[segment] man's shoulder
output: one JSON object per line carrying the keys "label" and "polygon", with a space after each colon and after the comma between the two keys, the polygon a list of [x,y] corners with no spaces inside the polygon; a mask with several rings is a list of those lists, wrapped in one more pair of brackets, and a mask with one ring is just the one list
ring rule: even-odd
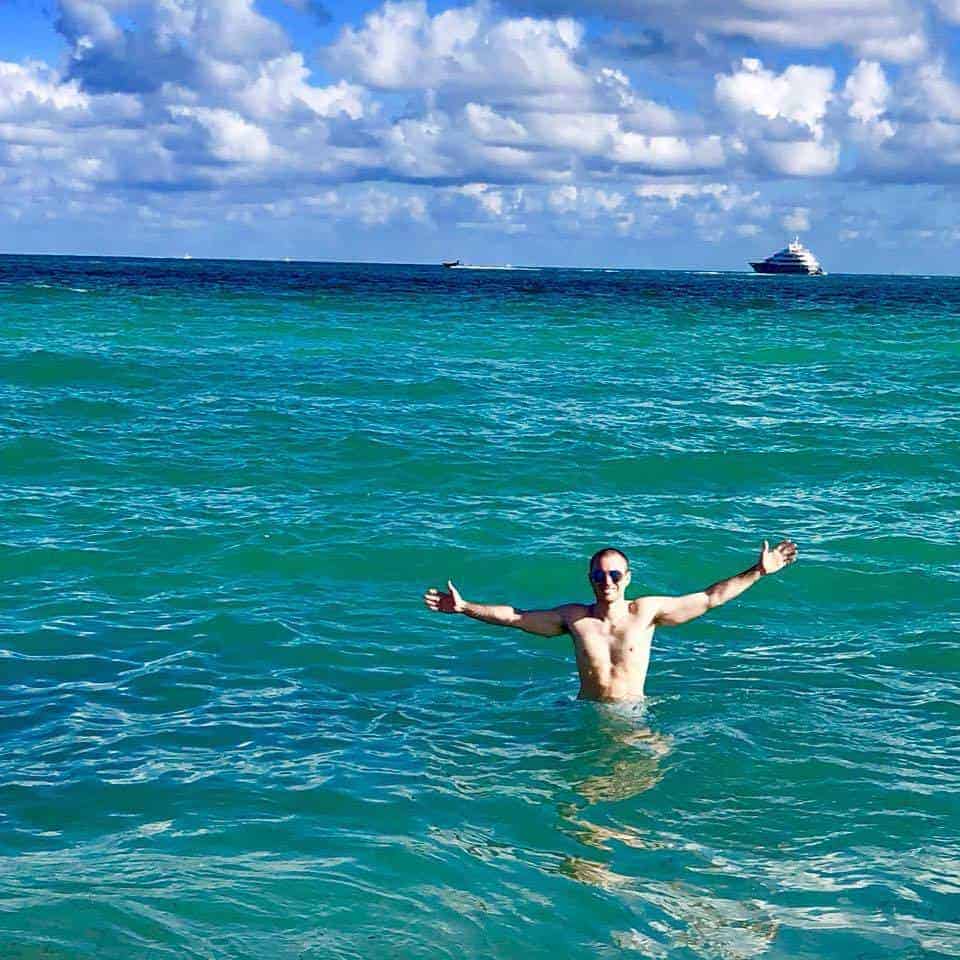
{"label": "man's shoulder", "polygon": [[653,618],[659,605],[657,596],[649,595],[635,597],[629,601],[631,614],[639,618]]}
{"label": "man's shoulder", "polygon": [[567,620],[576,619],[588,614],[590,610],[590,606],[582,603],[565,603],[559,605],[553,609],[562,615]]}

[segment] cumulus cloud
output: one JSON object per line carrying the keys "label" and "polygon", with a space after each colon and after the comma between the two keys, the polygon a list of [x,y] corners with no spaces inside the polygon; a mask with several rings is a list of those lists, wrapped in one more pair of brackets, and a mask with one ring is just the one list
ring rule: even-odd
{"label": "cumulus cloud", "polygon": [[849,102],[848,112],[851,117],[864,123],[872,123],[878,120],[885,111],[890,90],[884,71],[879,63],[868,61],[861,61],[849,76],[844,86],[844,95]]}
{"label": "cumulus cloud", "polygon": [[[0,61],[0,170],[5,166],[3,200],[10,215],[20,218],[35,202],[59,196],[57,212],[70,209],[70,202],[62,199],[62,193],[89,194],[97,186],[109,181],[113,171],[112,148],[124,131],[140,121],[142,110],[136,98],[125,95],[92,96],[86,93],[75,80],[65,80],[48,66],[31,60],[20,64]],[[93,207],[88,198],[84,204]]]}
{"label": "cumulus cloud", "polygon": [[837,169],[840,149],[838,143],[823,143],[813,140],[800,141],[770,141],[762,142],[757,145],[757,152],[769,168],[779,174],[792,177],[811,177],[824,176],[832,173]]}
{"label": "cumulus cloud", "polygon": [[628,190],[568,184],[553,187],[534,185],[510,189],[486,183],[474,183],[446,190],[434,202],[432,214],[439,223],[452,219],[460,228],[479,229],[517,235],[549,224],[552,232],[579,237],[649,237],[719,240],[726,236],[737,237],[753,236],[774,222],[771,205],[761,202],[757,191],[746,191],[729,183],[651,180]]}
{"label": "cumulus cloud", "polygon": [[742,115],[752,114],[770,120],[782,119],[805,127],[812,135],[821,136],[823,132],[822,121],[831,98],[835,74],[833,69],[813,66],[791,65],[779,74],[764,68],[761,62],[754,58],[743,58],[738,69],[730,75],[718,75],[714,94],[719,104],[734,113]]}
{"label": "cumulus cloud", "polygon": [[734,120],[745,145],[744,152],[777,174],[795,177],[820,176],[832,173],[838,167],[840,144],[827,138],[824,122],[833,93],[835,75],[832,68],[792,64],[779,74],[765,67],[757,58],[743,58],[733,73],[717,75],[714,93],[718,103]]}
{"label": "cumulus cloud", "polygon": [[353,120],[358,120],[371,109],[369,97],[364,88],[342,81],[322,88],[309,84],[309,73],[299,52],[291,52],[261,63],[252,71],[249,80],[234,93],[232,101],[251,115],[265,118],[297,110],[304,114],[308,111],[319,117],[334,117],[341,113]]}
{"label": "cumulus cloud", "polygon": [[479,140],[490,143],[508,144],[513,145],[528,141],[528,134],[525,126],[515,119],[501,114],[488,104],[469,102],[464,109],[464,116],[471,133]]}
{"label": "cumulus cloud", "polygon": [[404,90],[442,87],[446,90],[494,93],[503,92],[511,95],[562,90],[583,91],[589,84],[589,78],[577,62],[577,52],[583,36],[583,28],[575,19],[495,19],[486,4],[452,8],[431,17],[423,0],[388,3],[367,15],[362,29],[346,28],[326,56],[332,67],[357,81],[381,90]]}
{"label": "cumulus cloud", "polygon": [[940,120],[948,122],[960,122],[960,86],[948,77],[942,60],[920,66],[912,73],[906,74],[900,90],[903,107],[914,116],[926,120]]}
{"label": "cumulus cloud", "polygon": [[678,179],[667,181],[649,181],[635,188],[634,192],[641,206],[636,220],[647,223],[647,228],[668,236],[681,236],[685,230],[691,236],[707,242],[716,242],[733,237],[745,238],[755,236],[771,223],[774,213],[773,207],[762,198],[759,190],[744,189],[740,185],[716,180],[696,181]]}
{"label": "cumulus cloud", "polygon": [[55,73],[43,63],[28,61],[23,64],[0,62],[0,118],[13,119],[18,117],[35,118],[39,115],[50,115],[65,111],[81,113],[89,109],[89,98],[80,89],[76,82],[61,82]]}
{"label": "cumulus cloud", "polygon": [[230,163],[262,163],[271,157],[271,144],[265,131],[232,111],[214,108],[181,106],[172,108],[171,115],[191,122],[207,145],[205,152],[215,159]]}
{"label": "cumulus cloud", "polygon": [[583,25],[569,19],[497,18],[489,5],[480,3],[430,14],[423,2],[390,2],[367,15],[361,28],[347,27],[328,51],[327,63],[351,79],[382,91],[423,91],[429,108],[422,116],[402,117],[383,136],[386,168],[402,177],[438,180],[487,178],[532,180],[555,180],[580,174],[582,161],[600,167],[672,172],[711,169],[723,163],[721,138],[681,136],[682,124],[673,110],[638,93],[624,72],[608,65],[589,66],[582,52]]}
{"label": "cumulus cloud", "polygon": [[[300,51],[294,50],[280,26],[255,10],[251,0],[62,0],[57,26],[69,48],[63,73],[34,64],[5,64],[0,69],[0,111],[9,112],[18,102],[34,124],[55,111],[64,163],[74,154],[96,159],[99,180],[118,189],[211,190],[226,184],[289,183],[291,177],[350,178],[378,163],[358,138],[345,134],[345,126],[375,115],[378,107],[366,89],[341,79],[326,85],[314,83]],[[109,125],[94,138],[85,135],[84,127]]]}
{"label": "cumulus cloud", "polygon": [[285,53],[289,45],[280,26],[257,12],[249,0],[172,0],[134,5],[127,0],[61,0],[58,28],[70,47],[68,75],[81,81],[85,89],[96,92],[115,91],[149,94],[168,82],[205,86],[235,82],[242,74],[245,66]]}
{"label": "cumulus cloud", "polygon": [[575,213],[579,216],[591,219],[601,215],[609,215],[623,208],[626,197],[620,192],[589,187],[578,187],[573,184],[552,189],[546,198],[549,208],[559,213]]}
{"label": "cumulus cloud", "polygon": [[735,185],[718,181],[696,182],[679,180],[662,182],[654,181],[645,183],[635,188],[634,192],[638,197],[656,201],[664,201],[671,207],[675,209],[683,203],[709,199],[712,205],[726,212],[737,210],[752,210],[758,218],[767,218],[770,214],[770,207],[759,200],[759,191],[746,191]]}
{"label": "cumulus cloud", "polygon": [[627,132],[619,136],[613,150],[613,159],[620,164],[649,171],[660,171],[672,173],[690,171],[704,171],[721,167],[726,159],[720,137],[712,136],[693,141],[674,136],[650,136]]}
{"label": "cumulus cloud", "polygon": [[850,132],[857,140],[859,150],[858,169],[862,176],[881,181],[952,183],[960,179],[960,86],[948,76],[943,61],[936,61],[903,71],[894,84],[876,70],[860,64],[851,75],[845,90],[851,114],[859,121]]}
{"label": "cumulus cloud", "polygon": [[[258,184],[269,178],[376,179],[441,183],[483,180],[556,182],[583,175],[584,164],[628,171],[695,171],[723,165],[723,144],[718,136],[690,136],[673,110],[637,93],[625,73],[611,66],[589,64],[581,49],[585,27],[572,19],[502,18],[483,2],[430,14],[424,2],[389,2],[370,12],[360,26],[347,25],[325,53],[334,81],[321,87],[280,28],[254,9],[251,0],[147,0],[132,7],[127,0],[65,0],[58,27],[70,46],[66,76],[57,80],[58,96],[85,102],[126,96],[140,107],[143,164],[133,183],[190,189],[211,188],[216,182]],[[377,94],[402,92],[423,94],[398,116],[389,116]],[[120,135],[111,164],[117,178],[130,177],[133,165]]]}
{"label": "cumulus cloud", "polygon": [[8,132],[18,129],[25,132],[38,130],[41,125],[55,137],[57,129],[66,128],[84,129],[103,125],[126,124],[137,120],[142,115],[142,106],[137,98],[125,95],[89,96],[75,80],[64,80],[55,70],[43,63],[28,60],[23,63],[0,62],[0,122],[8,123]]}
{"label": "cumulus cloud", "polygon": [[[928,50],[923,7],[908,0],[809,0],[801,4],[737,0],[510,0],[510,6],[518,10],[583,17],[605,16],[613,22],[637,24],[642,28],[640,54],[647,56],[677,49],[707,54],[718,44],[737,44],[746,39],[755,43],[802,49],[820,49],[843,44],[858,56],[900,63],[917,62]],[[943,14],[959,20],[957,0],[937,0]]]}
{"label": "cumulus cloud", "polygon": [[429,218],[427,203],[424,197],[416,194],[400,194],[376,187],[368,187],[360,190],[331,190],[305,197],[303,203],[308,210],[314,213],[321,213],[339,220],[355,220],[368,227],[379,226],[398,221],[427,222]]}

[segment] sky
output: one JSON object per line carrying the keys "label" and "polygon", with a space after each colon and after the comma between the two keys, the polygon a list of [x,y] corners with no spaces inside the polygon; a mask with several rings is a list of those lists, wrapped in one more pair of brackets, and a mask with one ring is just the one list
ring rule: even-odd
{"label": "sky", "polygon": [[960,0],[515,0],[441,3],[409,0],[0,0],[0,252],[422,262],[459,258],[470,263],[739,270],[799,235],[831,272],[960,273]]}

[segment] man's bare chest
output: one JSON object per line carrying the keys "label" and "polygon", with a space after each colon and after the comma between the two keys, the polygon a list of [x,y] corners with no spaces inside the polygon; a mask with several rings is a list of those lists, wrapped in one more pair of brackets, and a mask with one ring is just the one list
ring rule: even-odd
{"label": "man's bare chest", "polygon": [[591,618],[585,618],[571,625],[571,632],[578,655],[593,661],[608,661],[611,665],[626,664],[638,660],[646,660],[649,656],[653,627],[634,617],[624,623],[613,625]]}

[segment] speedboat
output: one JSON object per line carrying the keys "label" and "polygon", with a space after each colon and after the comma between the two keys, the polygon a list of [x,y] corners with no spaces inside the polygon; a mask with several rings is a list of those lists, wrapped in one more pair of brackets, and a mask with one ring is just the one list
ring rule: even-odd
{"label": "speedboat", "polygon": [[462,266],[462,262],[458,259],[459,260],[447,261],[442,261],[442,266],[446,268],[452,268]]}
{"label": "speedboat", "polygon": [[816,257],[800,243],[796,237],[787,246],[764,260],[750,263],[751,267],[758,273],[773,274],[791,274],[824,275],[825,273]]}

